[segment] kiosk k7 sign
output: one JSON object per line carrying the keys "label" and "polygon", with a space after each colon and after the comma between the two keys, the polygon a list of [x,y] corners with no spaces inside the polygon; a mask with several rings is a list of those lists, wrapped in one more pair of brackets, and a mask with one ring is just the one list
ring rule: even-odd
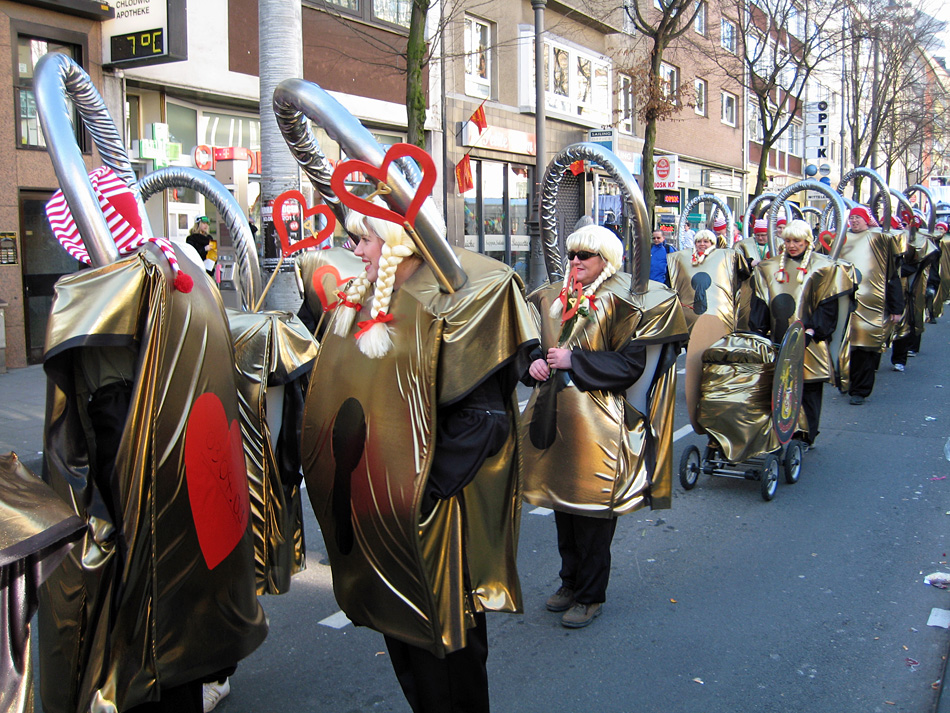
{"label": "kiosk k7 sign", "polygon": [[678,189],[678,156],[672,155],[665,155],[657,158],[654,163],[653,177],[654,187],[655,190],[674,190]]}

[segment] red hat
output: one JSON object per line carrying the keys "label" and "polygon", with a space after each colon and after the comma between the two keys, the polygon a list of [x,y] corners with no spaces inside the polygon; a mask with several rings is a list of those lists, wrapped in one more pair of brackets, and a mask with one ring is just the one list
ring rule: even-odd
{"label": "red hat", "polygon": [[849,218],[852,216],[857,216],[861,218],[870,226],[877,225],[877,223],[865,207],[859,205],[851,209],[849,213]]}
{"label": "red hat", "polygon": [[767,220],[764,218],[759,218],[754,222],[753,229],[753,234],[760,234],[767,233],[768,227]]}
{"label": "red hat", "polygon": [[783,226],[787,224],[787,219],[784,217],[780,217],[776,222],[776,226],[779,227]]}
{"label": "red hat", "polygon": [[[135,252],[143,243],[151,241],[157,245],[168,261],[175,276],[174,285],[180,292],[190,292],[193,286],[192,278],[181,271],[177,257],[169,240],[163,237],[146,238],[142,233],[142,220],[134,194],[122,180],[107,165],[90,172],[89,178],[120,255],[125,255]],[[66,251],[74,258],[86,264],[91,264],[88,252],[82,240],[62,190],[58,190],[46,205],[46,213],[54,234]]]}
{"label": "red hat", "polygon": [[945,231],[948,230],[948,225],[945,221],[940,221],[936,223],[935,228],[939,227],[943,227]]}
{"label": "red hat", "polygon": [[891,216],[891,228],[897,230],[901,230],[906,226],[895,216]]}
{"label": "red hat", "polygon": [[722,217],[717,217],[713,224],[713,229],[716,231],[724,230],[727,226],[727,221]]}

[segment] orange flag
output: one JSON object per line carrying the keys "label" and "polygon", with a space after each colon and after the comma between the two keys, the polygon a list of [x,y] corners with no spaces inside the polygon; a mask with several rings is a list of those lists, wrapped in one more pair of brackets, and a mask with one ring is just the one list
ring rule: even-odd
{"label": "orange flag", "polygon": [[475,111],[470,118],[469,121],[475,124],[478,128],[480,133],[488,128],[487,118],[484,109],[484,101]]}
{"label": "orange flag", "polygon": [[469,153],[465,154],[459,163],[455,166],[455,172],[458,190],[458,194],[462,194],[474,188],[474,184]]}
{"label": "orange flag", "polygon": [[585,172],[584,162],[583,160],[579,160],[571,163],[569,167],[571,172],[575,177]]}

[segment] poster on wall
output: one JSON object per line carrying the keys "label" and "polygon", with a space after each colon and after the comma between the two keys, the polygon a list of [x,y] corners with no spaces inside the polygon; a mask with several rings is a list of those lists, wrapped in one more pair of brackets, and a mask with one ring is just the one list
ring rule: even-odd
{"label": "poster on wall", "polygon": [[114,0],[115,17],[102,23],[103,45],[103,64],[112,67],[133,67],[187,60],[187,23],[186,0]]}

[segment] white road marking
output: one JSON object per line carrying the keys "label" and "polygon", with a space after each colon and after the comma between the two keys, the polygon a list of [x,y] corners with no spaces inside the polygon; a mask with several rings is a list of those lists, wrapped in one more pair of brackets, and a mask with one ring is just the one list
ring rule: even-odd
{"label": "white road marking", "polygon": [[554,511],[550,509],[542,507],[537,507],[528,512],[529,514],[533,514],[545,516],[549,515]]}
{"label": "white road marking", "polygon": [[339,611],[334,614],[318,622],[321,625],[337,629],[341,629],[352,623],[342,611]]}
{"label": "white road marking", "polygon": [[691,425],[687,425],[677,430],[673,433],[673,442],[677,441],[683,437],[693,432],[693,429]]}

